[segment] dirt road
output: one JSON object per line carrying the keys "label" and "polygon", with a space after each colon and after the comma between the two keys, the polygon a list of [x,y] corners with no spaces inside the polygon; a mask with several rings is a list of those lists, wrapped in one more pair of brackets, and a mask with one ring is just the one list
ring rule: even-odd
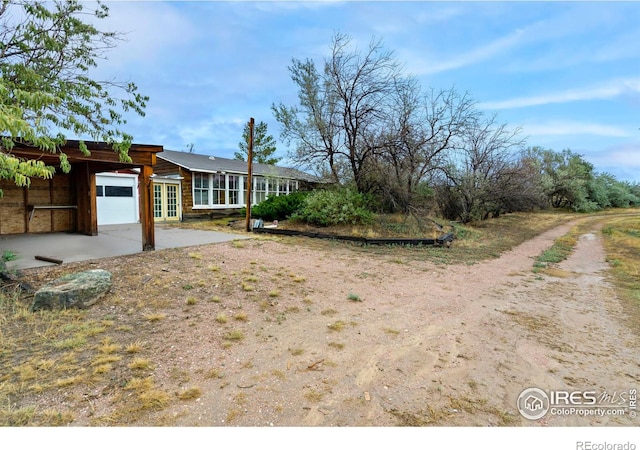
{"label": "dirt road", "polygon": [[[123,326],[130,325],[126,340],[144,342],[143,356],[154,361],[153,377],[157,386],[175,396],[170,405],[129,425],[210,426],[393,426],[397,425],[534,426],[638,425],[628,409],[628,393],[640,385],[638,338],[623,326],[622,308],[606,279],[607,266],[597,225],[581,237],[575,251],[552,276],[532,272],[534,258],[570,229],[569,223],[538,236],[494,260],[472,265],[445,265],[394,259],[387,255],[358,252],[344,246],[308,246],[270,240],[255,240],[198,247],[188,252],[176,251],[105,260],[99,266],[114,272],[114,294],[91,313],[97,317],[108,313]],[[531,386],[548,391],[595,391],[604,406],[617,406],[623,393],[623,415],[609,415],[618,408],[600,408],[602,415],[554,414],[550,411],[539,420],[527,420],[516,408],[520,393]],[[75,406],[75,425],[92,425],[119,408],[112,391],[96,387],[96,392],[82,394],[90,400]],[[152,299],[167,318],[150,322],[144,305]],[[179,395],[190,390],[198,395]]]}
{"label": "dirt road", "polygon": [[[190,346],[178,341],[174,344],[192,373],[206,360],[224,372],[223,379],[190,381],[203,388],[203,395],[195,401],[172,409],[176,425],[326,426],[457,425],[636,425],[628,411],[622,416],[546,415],[535,422],[519,415],[516,399],[525,388],[536,387],[546,390],[589,391],[611,396],[606,406],[617,404],[618,396],[640,385],[637,339],[621,323],[622,310],[605,277],[607,267],[598,228],[582,236],[573,255],[561,265],[556,277],[532,273],[533,259],[570,228],[566,224],[517,247],[496,260],[468,266],[440,266],[408,261],[389,261],[384,257],[355,255],[346,249],[317,251],[269,242],[254,242],[241,249],[224,248],[225,267],[253,259],[271,270],[270,282],[277,286],[286,277],[290,282],[265,310],[248,312],[253,319],[246,326],[244,341],[218,354],[204,349],[199,338]],[[201,251],[205,260],[221,252],[220,246]],[[227,309],[247,311],[249,305],[229,303]],[[302,299],[299,286],[307,293]]]}

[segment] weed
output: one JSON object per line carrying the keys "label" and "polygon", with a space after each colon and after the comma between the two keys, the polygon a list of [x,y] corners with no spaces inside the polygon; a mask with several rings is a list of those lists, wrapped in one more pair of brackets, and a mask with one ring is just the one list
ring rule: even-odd
{"label": "weed", "polygon": [[162,320],[166,318],[166,314],[162,313],[152,313],[144,316],[147,321],[152,322],[157,322]]}
{"label": "weed", "polygon": [[219,296],[216,296],[212,297],[211,301],[214,303],[221,303],[222,301],[220,297]]}
{"label": "weed", "polygon": [[245,247],[245,243],[243,241],[239,240],[233,240],[231,244],[234,248],[241,249]]}
{"label": "weed", "polygon": [[360,296],[356,294],[352,293],[350,293],[347,298],[352,301],[357,302],[361,302],[362,300]]}
{"label": "weed", "polygon": [[192,306],[196,304],[197,304],[197,300],[195,297],[191,296],[187,298],[185,302],[187,306]]}
{"label": "weed", "polygon": [[331,316],[332,316],[338,313],[338,311],[332,308],[328,308],[330,309],[326,309],[321,312],[322,315]]}
{"label": "weed", "polygon": [[140,341],[136,341],[134,342],[129,344],[125,347],[125,351],[128,353],[139,353],[144,348],[144,344]]}
{"label": "weed", "polygon": [[153,369],[153,365],[150,360],[143,358],[136,358],[127,366],[132,370],[151,370]]}
{"label": "weed", "polygon": [[188,400],[200,398],[202,394],[202,390],[199,388],[195,387],[184,390],[178,393],[177,396],[180,400]]}
{"label": "weed", "polygon": [[328,346],[335,349],[340,350],[344,349],[345,345],[343,343],[339,343],[333,341],[328,343]]}
{"label": "weed", "polygon": [[228,322],[228,317],[223,313],[221,313],[216,316],[216,322],[223,324]]}
{"label": "weed", "polygon": [[331,331],[335,331],[338,332],[343,330],[346,325],[345,322],[341,321],[337,321],[332,323],[327,325],[327,326]]}
{"label": "weed", "polygon": [[221,373],[219,369],[211,368],[213,369],[209,369],[204,373],[204,377],[208,379],[218,379],[223,378],[224,375]]}
{"label": "weed", "polygon": [[389,328],[384,328],[384,332],[391,335],[396,336],[400,334],[400,331],[395,329]]}
{"label": "weed", "polygon": [[292,348],[288,350],[290,351],[290,353],[294,356],[298,356],[303,354],[304,353],[304,349],[300,348]]}
{"label": "weed", "polygon": [[229,332],[224,335],[224,339],[228,341],[239,341],[243,339],[244,339],[244,334],[239,330],[236,330]]}
{"label": "weed", "polygon": [[269,292],[269,297],[274,298],[278,297],[280,294],[281,293],[277,290],[273,290]]}
{"label": "weed", "polygon": [[240,312],[241,313],[237,313],[234,315],[234,319],[238,321],[245,322],[248,320],[248,317],[246,313]]}
{"label": "weed", "polygon": [[162,390],[152,389],[139,395],[140,407],[144,410],[160,410],[165,408],[169,405],[170,401],[170,397],[168,393]]}
{"label": "weed", "polygon": [[181,287],[185,290],[191,290],[195,287],[192,284],[188,283],[186,284],[185,284]]}
{"label": "weed", "polygon": [[323,397],[324,396],[324,392],[312,389],[311,389],[307,391],[306,391],[304,395],[305,398],[310,402],[316,403],[320,401]]}

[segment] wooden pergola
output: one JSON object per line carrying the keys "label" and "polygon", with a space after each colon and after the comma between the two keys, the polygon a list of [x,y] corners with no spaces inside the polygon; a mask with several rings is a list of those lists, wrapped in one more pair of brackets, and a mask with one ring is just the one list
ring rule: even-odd
{"label": "wooden pergola", "polygon": [[[131,159],[130,163],[121,162],[118,155],[109,144],[102,142],[84,142],[91,155],[85,155],[80,149],[80,142],[69,140],[61,150],[68,156],[71,169],[69,176],[70,187],[75,191],[75,204],[69,205],[45,205],[41,206],[29,204],[27,197],[24,202],[26,222],[28,214],[33,214],[34,208],[39,207],[43,208],[68,207],[76,210],[76,232],[95,237],[98,233],[96,183],[96,173],[132,169],[139,169],[139,193],[140,217],[142,232],[142,251],[148,251],[155,250],[155,242],[153,204],[153,186],[151,178],[156,160],[156,154],[163,151],[163,146],[151,145],[132,144],[128,154]],[[48,165],[56,167],[57,173],[61,173],[58,154],[53,154],[27,145],[16,143],[15,147],[11,150],[11,154],[20,158],[40,160]],[[24,193],[28,198],[28,189]]]}

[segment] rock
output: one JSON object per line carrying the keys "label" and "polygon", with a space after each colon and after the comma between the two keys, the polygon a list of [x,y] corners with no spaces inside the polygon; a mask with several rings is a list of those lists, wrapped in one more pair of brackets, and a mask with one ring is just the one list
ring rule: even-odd
{"label": "rock", "polygon": [[106,270],[98,269],[66,275],[46,284],[37,291],[34,296],[34,301],[31,307],[31,311],[36,311],[42,309],[57,309],[78,308],[83,309],[93,305],[110,290],[112,283],[112,274]]}

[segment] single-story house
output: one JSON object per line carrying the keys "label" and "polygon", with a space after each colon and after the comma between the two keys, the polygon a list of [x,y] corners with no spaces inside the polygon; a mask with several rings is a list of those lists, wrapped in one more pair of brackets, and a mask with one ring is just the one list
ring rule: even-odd
{"label": "single-story house", "polygon": [[[244,161],[178,151],[165,150],[158,155],[153,178],[155,195],[154,200],[156,220],[180,220],[192,218],[225,216],[231,214],[246,205],[246,200],[248,173],[248,163]],[[282,195],[301,190],[307,190],[318,181],[316,177],[296,169],[256,163],[252,163],[252,195],[251,204],[255,205],[273,195]]]}
{"label": "single-story house", "polygon": [[129,153],[131,163],[123,163],[108,143],[100,142],[85,142],[90,154],[85,156],[80,149],[80,142],[69,140],[61,150],[67,155],[72,169],[67,175],[60,170],[59,156],[18,142],[10,153],[19,158],[40,160],[57,169],[52,179],[32,178],[30,187],[18,187],[9,180],[0,180],[3,195],[0,199],[0,235],[10,234],[54,232],[76,232],[88,235],[98,235],[98,224],[140,222],[142,226],[142,250],[151,250],[155,249],[153,188],[152,177],[157,154],[163,151],[163,146],[132,144]]}

